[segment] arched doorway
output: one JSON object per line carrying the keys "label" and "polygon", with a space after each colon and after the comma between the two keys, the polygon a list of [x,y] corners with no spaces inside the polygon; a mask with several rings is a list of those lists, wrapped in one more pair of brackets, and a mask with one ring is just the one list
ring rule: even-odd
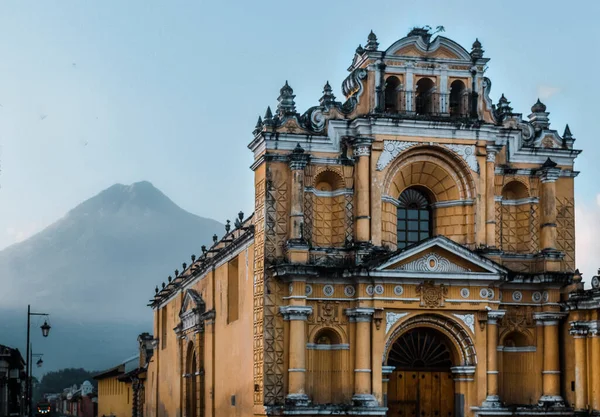
{"label": "arched doorway", "polygon": [[415,327],[403,333],[391,346],[387,360],[387,365],[396,367],[389,380],[388,391],[388,416],[415,417],[454,417],[454,383],[451,368],[456,361],[453,344],[444,334],[434,328],[426,327]]}
{"label": "arched doorway", "polygon": [[192,342],[188,346],[186,369],[186,417],[198,417],[198,409],[199,397],[197,381],[198,375],[197,376],[198,370],[196,355]]}

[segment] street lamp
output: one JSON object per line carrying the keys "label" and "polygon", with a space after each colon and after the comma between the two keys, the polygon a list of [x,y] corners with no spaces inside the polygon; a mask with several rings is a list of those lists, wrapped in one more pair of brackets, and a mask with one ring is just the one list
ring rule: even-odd
{"label": "street lamp", "polygon": [[[28,362],[28,380],[30,381],[30,385],[31,385],[32,385],[33,369],[32,370],[33,364],[33,359],[34,357],[39,358],[36,364],[38,368],[42,366],[43,362],[43,354],[39,353],[33,353],[32,348],[30,345],[30,354]],[[29,400],[28,405],[31,406],[31,401],[32,397],[31,395]],[[31,389],[33,388],[30,386],[30,390]]]}
{"label": "street lamp", "polygon": [[43,359],[41,357],[36,363],[36,364],[38,368],[42,367],[43,363]]}
{"label": "street lamp", "polygon": [[41,328],[43,337],[48,337],[51,327],[47,322],[46,320],[45,320],[43,325],[39,327]]}
{"label": "street lamp", "polygon": [[[30,347],[30,334],[31,316],[45,316],[46,318],[50,315],[46,313],[32,313],[29,305],[28,304],[27,315],[27,343],[26,347],[27,351],[26,353],[27,363],[26,394],[26,401],[27,415],[31,417],[31,371],[32,359]],[[51,326],[47,322],[47,318],[42,326],[40,326],[43,337],[48,337]]]}

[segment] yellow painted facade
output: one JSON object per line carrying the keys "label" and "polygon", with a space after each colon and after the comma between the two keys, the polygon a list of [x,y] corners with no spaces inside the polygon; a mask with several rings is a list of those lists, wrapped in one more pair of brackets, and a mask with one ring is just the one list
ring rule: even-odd
{"label": "yellow painted facade", "polygon": [[504,96],[493,106],[489,97],[491,82],[484,74],[488,61],[478,40],[470,52],[446,37],[432,37],[425,29],[415,29],[383,51],[372,32],[365,47],[358,48],[342,88],[346,101],[338,102],[327,82],[318,105],[301,114],[296,111],[293,91],[287,82],[280,92],[277,109],[259,119],[249,146],[254,155],[255,213],[248,219],[241,218],[196,259],[159,290],[153,300],[155,349],[148,370],[145,404],[147,417],[182,416],[188,417],[288,415],[307,416],[328,414],[445,417],[519,415],[570,415],[600,408],[600,348],[598,336],[599,289],[585,290],[575,266],[574,215],[574,161],[580,151],[573,149],[574,138],[567,126],[562,136],[551,128],[545,106],[538,101],[526,119],[514,111]]}
{"label": "yellow painted facade", "polygon": [[95,377],[98,381],[98,416],[132,417],[132,387],[131,383],[123,382],[118,379],[123,373],[124,366],[122,365],[115,368]]}

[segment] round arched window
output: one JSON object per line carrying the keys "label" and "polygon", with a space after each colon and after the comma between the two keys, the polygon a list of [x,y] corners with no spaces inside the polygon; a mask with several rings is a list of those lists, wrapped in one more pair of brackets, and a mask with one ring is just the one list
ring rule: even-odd
{"label": "round arched window", "polygon": [[397,240],[398,248],[403,248],[412,244],[431,237],[431,209],[429,201],[423,192],[417,189],[410,188],[402,192],[399,198],[399,203],[397,211]]}

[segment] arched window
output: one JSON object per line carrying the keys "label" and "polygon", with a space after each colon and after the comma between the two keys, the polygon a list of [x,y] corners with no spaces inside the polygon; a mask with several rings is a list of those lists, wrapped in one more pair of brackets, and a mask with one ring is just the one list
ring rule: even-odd
{"label": "arched window", "polygon": [[416,112],[421,115],[428,114],[436,113],[436,104],[434,98],[435,85],[433,81],[429,78],[422,78],[417,82],[416,97]]}
{"label": "arched window", "polygon": [[419,190],[414,188],[409,188],[402,192],[399,198],[399,203],[397,211],[397,238],[398,248],[400,249],[430,237],[432,228],[431,213],[430,203],[425,194]]}
{"label": "arched window", "polygon": [[399,110],[398,101],[399,97],[398,90],[400,86],[400,82],[398,78],[394,76],[391,76],[386,79],[385,86],[385,112],[390,113],[394,113]]}
{"label": "arched window", "polygon": [[465,93],[465,85],[461,80],[456,80],[451,83],[450,92],[450,114],[453,116],[465,116],[467,111],[466,98]]}

